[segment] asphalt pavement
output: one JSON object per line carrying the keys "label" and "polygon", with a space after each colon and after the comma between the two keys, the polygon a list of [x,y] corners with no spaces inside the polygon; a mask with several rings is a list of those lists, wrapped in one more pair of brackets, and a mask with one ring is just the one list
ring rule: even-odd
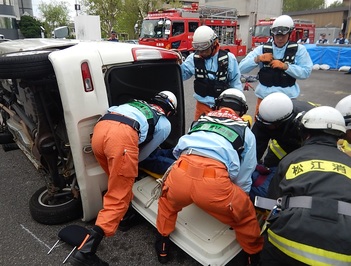
{"label": "asphalt pavement", "polygon": [[[4,152],[0,147],[0,193],[1,197],[0,204],[0,220],[1,224],[0,247],[0,264],[5,266],[12,265],[24,266],[33,265],[60,265],[71,250],[70,246],[62,242],[48,255],[47,253],[52,245],[56,242],[58,233],[61,229],[69,224],[77,224],[88,227],[92,226],[92,223],[87,223],[77,220],[67,224],[50,226],[37,223],[30,216],[28,204],[30,198],[33,193],[45,184],[44,178],[19,150]],[[140,223],[126,232],[117,231],[116,236],[103,239],[97,254],[112,265],[161,265],[158,261],[154,250],[155,228],[143,219]],[[351,75],[345,75],[337,71],[327,70],[329,71],[318,70],[313,72],[309,79],[297,82],[301,85],[301,94],[300,99],[310,101],[324,105],[334,106],[342,98],[351,93]],[[186,125],[189,126],[193,118],[194,106],[192,80],[184,82],[186,109]],[[167,265],[201,265],[174,244],[172,248],[173,260]],[[245,91],[249,108],[249,114],[253,115],[256,99],[253,90]],[[255,87],[257,83],[253,82],[251,86]],[[254,71],[249,75],[255,75]]]}

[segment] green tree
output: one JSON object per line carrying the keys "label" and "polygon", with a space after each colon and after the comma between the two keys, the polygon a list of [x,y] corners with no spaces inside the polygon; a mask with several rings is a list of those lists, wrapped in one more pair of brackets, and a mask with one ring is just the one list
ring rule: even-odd
{"label": "green tree", "polygon": [[44,28],[46,29],[47,37],[51,37],[51,32],[57,27],[63,26],[67,26],[69,23],[69,12],[68,3],[63,1],[59,2],[58,2],[54,0],[49,3],[45,3],[41,2],[38,7],[40,14],[43,19]]}
{"label": "green tree", "polygon": [[[140,22],[146,15],[149,11],[157,9],[161,7],[164,1],[158,0],[83,0],[82,4],[85,8],[87,15],[96,15],[100,16],[101,28],[102,34],[104,38],[108,37],[111,30],[116,30],[119,34],[124,33],[131,39],[136,38],[137,36],[134,31],[134,27],[135,23]],[[179,0],[168,1],[171,2],[179,2]]]}
{"label": "green tree", "polygon": [[323,9],[325,6],[325,0],[307,0],[309,1],[303,0],[284,0],[283,3],[283,13],[288,12],[297,11],[308,10],[319,9]]}
{"label": "green tree", "polygon": [[86,12],[90,15],[97,15],[100,17],[101,29],[103,35],[108,36],[112,29],[113,30],[118,31],[118,19],[121,15],[122,8],[123,4],[122,5],[122,0],[85,0],[84,4],[86,8]]}
{"label": "green tree", "polygon": [[[125,0],[124,4],[121,11],[120,16],[118,19],[118,24],[116,27],[117,32],[120,34],[127,34],[124,36],[122,36],[122,41],[125,37],[125,39],[134,39],[138,37],[135,32],[134,30],[134,26],[140,18],[139,7],[135,4],[135,0]],[[120,38],[121,40],[121,35]]]}
{"label": "green tree", "polygon": [[19,27],[21,32],[25,38],[40,38],[41,36],[41,29],[42,23],[38,20],[28,15],[22,15],[19,23]]}
{"label": "green tree", "polygon": [[343,2],[341,1],[335,0],[337,1],[335,1],[328,6],[328,8],[332,8],[339,7],[343,6]]}

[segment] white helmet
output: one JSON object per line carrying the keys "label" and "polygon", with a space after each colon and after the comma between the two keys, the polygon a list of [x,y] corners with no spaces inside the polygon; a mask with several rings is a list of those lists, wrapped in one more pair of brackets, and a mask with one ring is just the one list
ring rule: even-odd
{"label": "white helmet", "polygon": [[271,31],[273,35],[277,35],[280,34],[284,35],[291,32],[294,28],[294,22],[292,18],[290,16],[286,15],[282,15],[277,18],[274,21],[271,27]]}
{"label": "white helmet", "polygon": [[217,36],[213,29],[211,27],[205,25],[198,27],[195,31],[193,37],[192,47],[196,50],[202,51],[208,49],[214,42],[217,38]]}
{"label": "white helmet", "polygon": [[227,107],[235,111],[238,111],[240,116],[244,115],[247,111],[248,107],[246,103],[246,98],[243,92],[239,89],[234,88],[231,88],[224,90],[217,99],[216,98],[215,105],[216,109],[219,109],[220,106]]}
{"label": "white helmet", "polygon": [[153,99],[152,102],[158,105],[164,110],[166,115],[168,116],[173,115],[176,113],[177,105],[177,99],[175,95],[172,92],[168,91],[162,91],[158,93],[157,93]]}
{"label": "white helmet", "polygon": [[257,121],[267,125],[284,122],[290,119],[293,115],[293,105],[292,101],[286,94],[279,92],[275,92],[270,94],[263,99],[259,106],[259,111],[256,117]]}
{"label": "white helmet", "polygon": [[308,129],[322,129],[325,133],[339,136],[346,132],[345,123],[344,119],[342,115],[339,111],[332,107],[328,106],[319,106],[312,109],[305,113],[301,120],[303,126]]}
{"label": "white helmet", "polygon": [[339,101],[335,107],[343,116],[345,121],[346,127],[346,129],[351,129],[351,95],[348,95]]}

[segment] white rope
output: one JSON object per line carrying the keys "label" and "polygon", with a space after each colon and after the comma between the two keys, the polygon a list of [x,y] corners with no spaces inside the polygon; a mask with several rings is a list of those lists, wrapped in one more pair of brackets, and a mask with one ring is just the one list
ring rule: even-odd
{"label": "white rope", "polygon": [[156,185],[152,190],[151,193],[151,197],[147,202],[145,206],[145,208],[149,208],[155,200],[158,200],[162,194],[162,190],[164,183],[165,182],[170,171],[176,161],[166,170],[166,171],[162,177],[163,178],[156,179],[157,184]]}

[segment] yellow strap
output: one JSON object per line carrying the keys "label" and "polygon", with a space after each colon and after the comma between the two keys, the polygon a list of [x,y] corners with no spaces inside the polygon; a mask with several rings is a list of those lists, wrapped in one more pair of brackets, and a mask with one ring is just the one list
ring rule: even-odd
{"label": "yellow strap", "polygon": [[144,168],[140,168],[140,170],[144,171],[144,172],[153,177],[157,179],[162,178],[163,175],[162,174],[158,174],[148,170]]}
{"label": "yellow strap", "polygon": [[287,153],[281,148],[281,147],[275,139],[274,139],[270,141],[270,148],[272,151],[280,161]]}

